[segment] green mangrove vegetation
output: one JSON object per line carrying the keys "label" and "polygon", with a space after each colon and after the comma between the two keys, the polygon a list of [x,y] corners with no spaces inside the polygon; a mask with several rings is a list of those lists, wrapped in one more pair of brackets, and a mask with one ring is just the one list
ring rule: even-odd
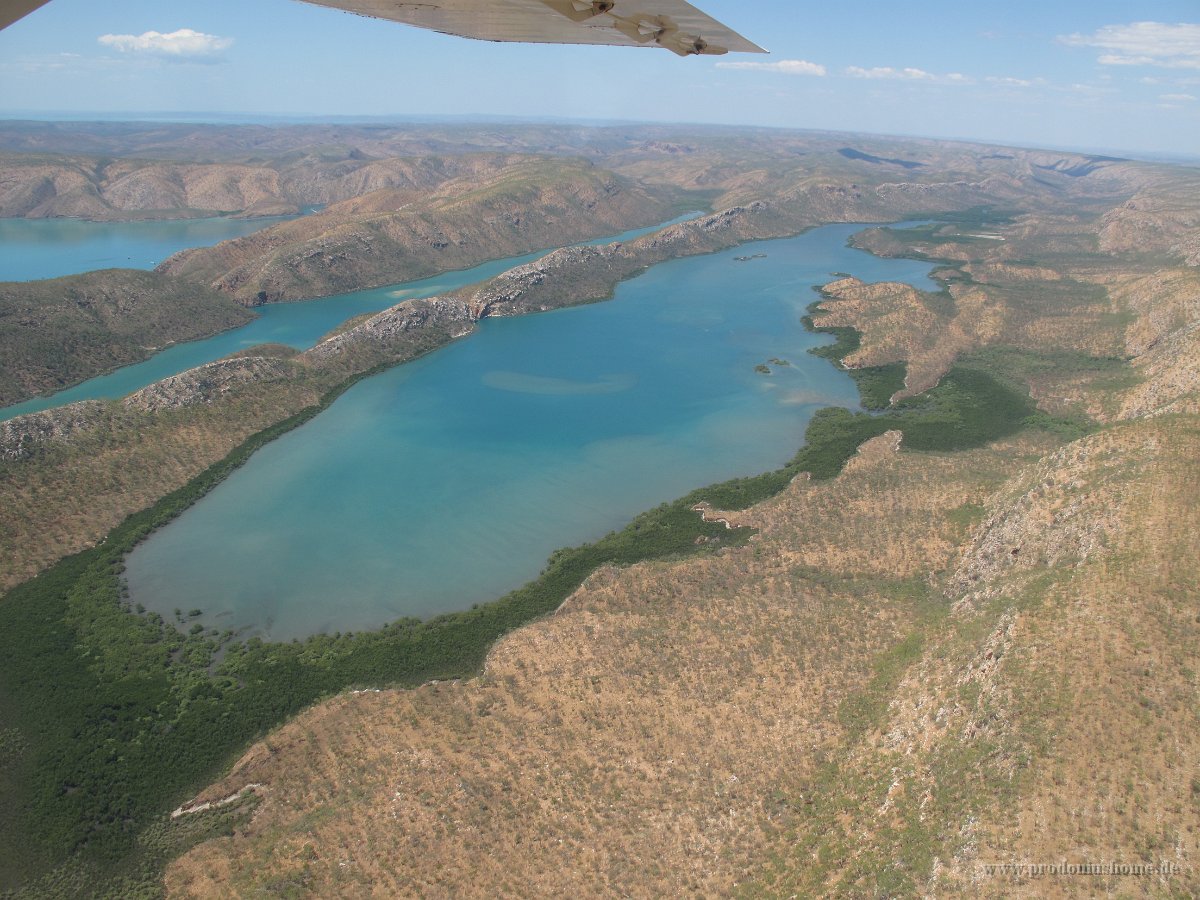
{"label": "green mangrove vegetation", "polygon": [[855,328],[836,326],[817,326],[812,317],[821,311],[821,300],[808,305],[807,314],[800,320],[808,330],[830,335],[835,339],[833,343],[812,348],[807,352],[831,361],[843,368],[854,380],[860,394],[862,404],[866,409],[876,411],[885,409],[890,406],[892,396],[904,387],[907,368],[902,362],[880,366],[860,368],[844,368],[843,359],[861,347],[861,336]]}

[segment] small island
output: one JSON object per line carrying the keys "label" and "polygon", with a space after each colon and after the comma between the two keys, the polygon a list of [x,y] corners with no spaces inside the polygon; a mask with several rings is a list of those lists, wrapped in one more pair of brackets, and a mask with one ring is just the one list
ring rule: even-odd
{"label": "small island", "polygon": [[734,261],[743,262],[759,259],[766,258],[768,254],[762,253],[757,253],[752,255],[743,255],[734,257]]}

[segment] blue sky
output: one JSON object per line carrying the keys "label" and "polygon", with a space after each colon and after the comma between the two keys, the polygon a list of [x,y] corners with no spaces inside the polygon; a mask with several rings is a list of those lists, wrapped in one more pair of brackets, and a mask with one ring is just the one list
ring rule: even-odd
{"label": "blue sky", "polygon": [[0,114],[216,112],[284,116],[497,115],[744,124],[967,138],[1020,144],[1200,156],[1200,6],[1194,0],[1123,2],[1047,0],[984,4],[927,0],[922,3],[698,0],[697,6],[771,50],[771,55],[679,58],[662,50],[496,44],[454,38],[287,0],[54,0],[0,34]]}

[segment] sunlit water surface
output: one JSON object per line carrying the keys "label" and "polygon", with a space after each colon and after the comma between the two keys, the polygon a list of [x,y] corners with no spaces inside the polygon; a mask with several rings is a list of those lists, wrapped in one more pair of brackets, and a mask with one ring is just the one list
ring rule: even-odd
{"label": "sunlit water surface", "polygon": [[[204,624],[277,639],[374,627],[401,616],[425,616],[492,599],[534,577],[554,549],[591,540],[626,524],[635,514],[701,485],[779,467],[798,449],[811,413],[826,405],[858,406],[851,378],[805,350],[828,339],[805,332],[799,321],[817,285],[844,271],[869,281],[900,280],[930,289],[929,263],[880,259],[846,247],[846,239],[862,226],[828,226],[796,237],[660,264],[618,287],[610,302],[517,318],[484,320],[478,332],[428,356],[357,384],[319,417],[270,444],[176,521],[153,535],[128,558],[127,577],[133,600],[169,616],[176,610],[202,609]],[[739,262],[734,257],[766,253],[766,257]],[[767,362],[771,375],[754,371]]]}
{"label": "sunlit water surface", "polygon": [[[491,261],[469,269],[454,271],[414,282],[337,295],[310,301],[271,304],[255,309],[258,318],[245,325],[207,338],[172,346],[143,361],[88,380],[51,395],[32,399],[0,409],[0,421],[82,400],[118,398],[173,375],[262,343],[280,343],[302,350],[312,347],[319,339],[351,317],[386,309],[406,299],[430,297],[491,278],[515,266],[542,256],[545,250],[519,256]],[[630,239],[672,223],[665,223],[591,241],[597,243]],[[121,232],[131,226],[124,224],[74,222],[97,229],[114,228]],[[0,281],[5,279],[3,266],[7,261],[7,254],[0,251]],[[671,222],[683,221],[699,214],[690,213]],[[172,230],[179,223],[156,223]],[[0,220],[3,224],[26,220]]]}
{"label": "sunlit water surface", "polygon": [[0,281],[24,281],[57,277],[108,268],[152,269],[176,252],[247,235],[295,216],[242,218],[222,217],[169,221],[95,222],[70,218],[30,219],[0,218]]}

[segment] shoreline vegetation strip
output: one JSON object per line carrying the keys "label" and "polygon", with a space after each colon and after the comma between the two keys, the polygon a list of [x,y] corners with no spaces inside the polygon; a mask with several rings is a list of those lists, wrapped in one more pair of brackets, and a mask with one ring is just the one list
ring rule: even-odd
{"label": "shoreline vegetation strip", "polygon": [[[538,578],[494,601],[427,620],[402,619],[370,633],[319,635],[289,643],[243,642],[195,626],[187,636],[159,615],[130,610],[121,580],[124,557],[138,542],[182,513],[267,443],[310,420],[358,381],[390,367],[390,363],[349,378],[327,393],[320,402],[253,436],[182,488],[128,518],[95,547],[69,557],[9,592],[0,604],[0,788],[11,812],[0,834],[0,890],[24,881],[33,892],[58,870],[76,872],[71,884],[55,884],[55,894],[94,893],[95,879],[121,879],[134,870],[152,875],[183,848],[157,849],[143,839],[173,807],[219,775],[247,745],[304,708],[328,696],[356,687],[407,686],[476,674],[496,639],[555,610],[596,568],[708,552],[745,543],[755,531],[706,520],[692,508],[705,501],[716,510],[745,508],[779,493],[802,471],[817,480],[835,477],[864,440],[898,428],[906,450],[952,451],[981,445],[1047,421],[1026,394],[980,370],[956,366],[937,387],[874,414],[829,407],[816,413],[808,427],[803,448],[779,470],[704,487],[637,516],[629,525],[592,543],[555,551]],[[847,370],[859,382],[867,409],[881,409],[871,378],[892,384],[896,371]],[[854,348],[857,332],[815,328],[834,333],[835,343],[815,350],[836,364]]]}

